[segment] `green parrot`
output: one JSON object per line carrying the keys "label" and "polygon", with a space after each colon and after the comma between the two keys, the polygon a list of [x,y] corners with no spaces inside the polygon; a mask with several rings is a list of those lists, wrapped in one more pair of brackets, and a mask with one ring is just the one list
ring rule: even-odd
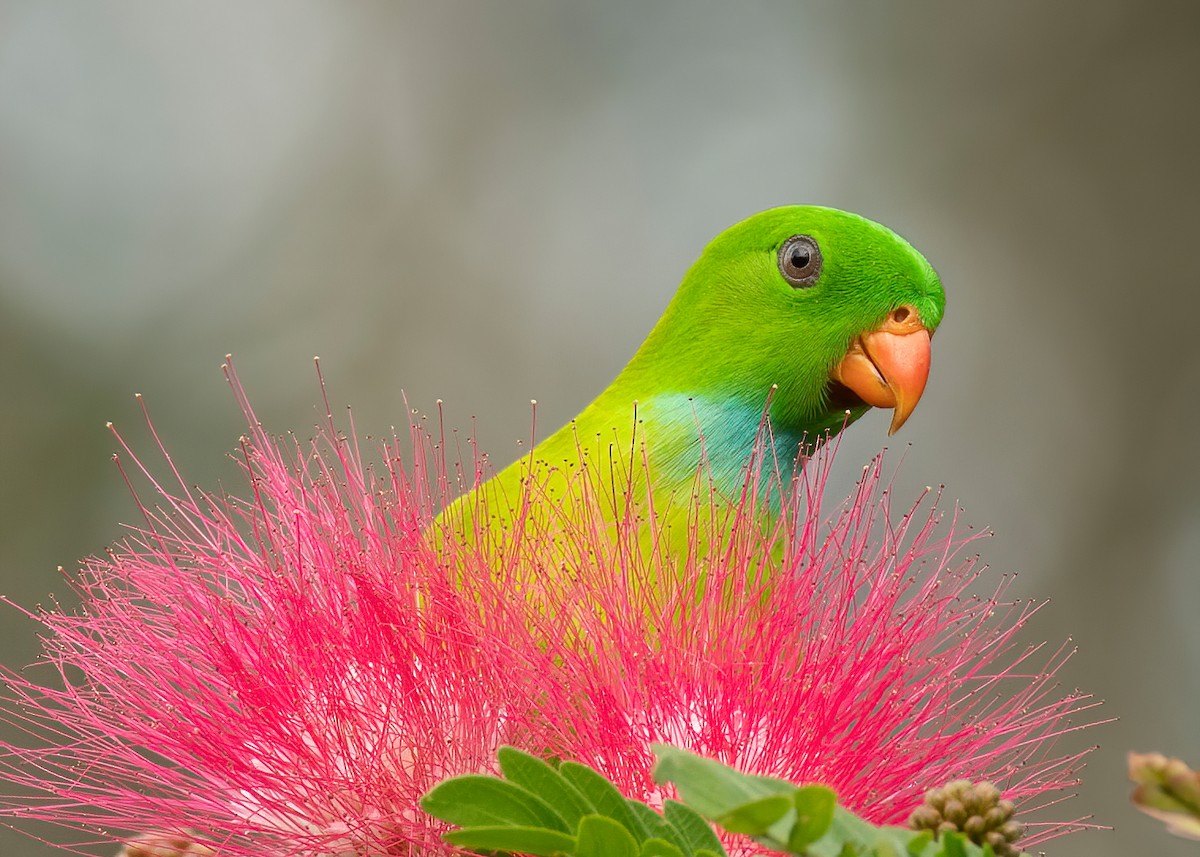
{"label": "green parrot", "polygon": [[479,484],[445,509],[441,519],[461,535],[473,527],[501,539],[519,517],[529,527],[531,507],[551,508],[569,517],[581,491],[590,492],[605,518],[614,523],[629,512],[630,500],[651,505],[677,551],[683,549],[701,473],[709,482],[704,494],[724,503],[736,502],[746,485],[747,461],[757,444],[787,475],[812,449],[873,407],[892,408],[891,433],[903,426],[922,396],[929,370],[931,337],[944,315],[944,294],[937,273],[919,252],[888,228],[854,214],[825,207],[785,206],[758,213],[716,236],[691,267],[658,323],[616,379],[572,421],[538,443],[531,453]]}

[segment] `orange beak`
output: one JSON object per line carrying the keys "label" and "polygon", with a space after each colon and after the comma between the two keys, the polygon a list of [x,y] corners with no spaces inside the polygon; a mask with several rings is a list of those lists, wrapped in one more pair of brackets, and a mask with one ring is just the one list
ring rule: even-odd
{"label": "orange beak", "polygon": [[923,324],[915,308],[911,306],[901,306],[892,311],[878,328],[854,338],[845,357],[830,371],[830,377],[844,385],[871,406],[894,409],[889,435],[897,432],[914,410],[926,386],[931,360],[931,333]]}

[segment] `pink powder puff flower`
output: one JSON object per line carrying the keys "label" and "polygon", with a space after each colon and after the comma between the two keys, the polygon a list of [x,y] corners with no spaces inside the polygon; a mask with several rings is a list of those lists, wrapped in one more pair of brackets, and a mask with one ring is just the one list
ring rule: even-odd
{"label": "pink powder puff flower", "polygon": [[[0,797],[0,816],[51,820],[108,841],[148,830],[188,836],[227,857],[353,857],[458,853],[437,840],[442,828],[417,809],[418,796],[448,775],[490,770],[501,742],[595,765],[632,797],[655,800],[649,742],[675,743],[750,771],[831,785],[847,806],[876,822],[901,822],[927,790],[955,778],[990,779],[1027,809],[1072,786],[1080,753],[1057,748],[1088,698],[1059,691],[1052,678],[1067,652],[1020,648],[1014,637],[1036,607],[1002,602],[1004,583],[987,598],[972,597],[983,567],[962,555],[975,538],[938,525],[936,508],[893,514],[878,460],[865,470],[856,492],[827,523],[821,504],[831,457],[821,456],[771,494],[785,513],[764,532],[753,464],[746,494],[724,507],[695,506],[690,555],[664,556],[643,549],[653,511],[630,501],[627,521],[611,525],[588,490],[537,514],[501,553],[487,531],[463,546],[430,524],[448,486],[444,458],[415,430],[416,463],[405,469],[395,440],[384,444],[381,467],[366,466],[357,444],[328,423],[309,444],[266,434],[229,369],[229,380],[250,425],[242,446],[249,491],[243,499],[192,492],[171,466],[172,488],[131,455],[157,496],[125,543],[86,564],[75,584],[84,608],[40,612],[51,679],[10,673],[0,715],[30,733],[28,745],[0,747],[0,772],[39,795]],[[533,576],[518,558],[541,555],[569,565],[568,573]],[[1023,845],[1080,826],[1050,821]]]}

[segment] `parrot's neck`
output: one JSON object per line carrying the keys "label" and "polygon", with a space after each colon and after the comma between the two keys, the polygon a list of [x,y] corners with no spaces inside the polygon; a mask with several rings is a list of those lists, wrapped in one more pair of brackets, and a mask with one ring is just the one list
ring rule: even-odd
{"label": "parrot's neck", "polygon": [[602,496],[614,491],[618,496],[640,484],[651,491],[659,508],[674,507],[686,514],[697,480],[708,484],[726,502],[737,503],[747,489],[754,489],[758,501],[778,511],[781,492],[816,447],[866,410],[864,406],[848,414],[836,406],[802,425],[768,414],[766,390],[758,401],[721,394],[660,392],[633,398],[626,385],[614,384],[574,420],[538,444],[531,454],[501,471],[489,484],[496,495],[493,508],[518,508],[515,502],[531,484],[544,496],[567,497],[574,489],[568,488],[588,464]]}
{"label": "parrot's neck", "polygon": [[680,394],[659,394],[638,405],[638,416],[647,446],[655,493],[665,489],[675,491],[692,484],[699,472],[710,479],[714,488],[727,497],[738,496],[749,483],[747,477],[752,467],[758,472],[760,486],[781,478],[786,482],[819,440],[805,431],[776,425],[768,420],[763,407],[727,398],[713,398]]}

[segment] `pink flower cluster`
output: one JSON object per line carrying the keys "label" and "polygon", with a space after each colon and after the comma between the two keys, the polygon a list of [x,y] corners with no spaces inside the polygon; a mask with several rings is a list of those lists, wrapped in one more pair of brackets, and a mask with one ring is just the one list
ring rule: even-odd
{"label": "pink flower cluster", "polygon": [[[820,454],[792,481],[784,480],[779,523],[765,530],[754,490],[719,516],[695,510],[704,548],[670,557],[642,549],[645,522],[607,524],[586,494],[513,534],[511,551],[459,539],[433,522],[449,482],[440,449],[414,428],[415,464],[405,467],[397,440],[379,444],[383,459],[372,465],[331,420],[309,442],[270,436],[258,423],[231,369],[227,374],[250,425],[240,451],[247,482],[242,498],[196,492],[169,464],[170,485],[128,449],[119,460],[152,486],[141,523],[103,558],[90,559],[73,580],[84,607],[36,614],[47,631],[44,663],[5,678],[1,715],[29,734],[23,744],[0,746],[0,774],[28,793],[0,795],[0,817],[48,820],[87,833],[79,842],[116,839],[143,831],[185,832],[225,857],[454,854],[417,806],[418,797],[447,775],[490,770],[500,743],[595,765],[633,798],[659,800],[650,776],[650,742],[674,743],[754,772],[831,785],[847,806],[876,822],[901,822],[928,789],[958,777],[993,780],[1021,809],[1051,803],[1074,782],[1081,751],[1058,747],[1074,716],[1094,703],[1054,684],[1066,650],[1022,646],[1015,637],[1036,606],[1004,601],[1005,581],[976,596],[983,572],[953,514],[942,524],[935,496],[895,512],[878,458],[865,468],[853,496],[829,512],[822,501],[832,456]],[[550,546],[571,551],[570,573],[530,575],[527,559]],[[1027,846],[1080,825],[1035,819]]]}

